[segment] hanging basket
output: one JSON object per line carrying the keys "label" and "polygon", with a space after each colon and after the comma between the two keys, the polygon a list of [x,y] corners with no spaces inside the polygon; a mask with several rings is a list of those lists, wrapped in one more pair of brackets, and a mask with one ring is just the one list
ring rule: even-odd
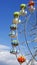
{"label": "hanging basket", "polygon": [[21,11],[20,9],[20,15],[24,15],[23,16],[27,15],[27,10],[26,12],[23,8]]}
{"label": "hanging basket", "polygon": [[13,45],[11,46],[18,46],[19,42],[17,40],[13,40],[11,44]]}
{"label": "hanging basket", "polygon": [[27,5],[26,7],[26,4],[21,4],[20,7],[22,9],[26,9]]}
{"label": "hanging basket", "polygon": [[14,12],[14,15],[13,24],[19,24],[21,22],[19,20],[20,12]]}
{"label": "hanging basket", "polygon": [[19,12],[14,12],[14,17],[16,17],[14,18],[19,17]]}
{"label": "hanging basket", "polygon": [[19,63],[22,63],[26,61],[26,58],[23,56],[19,56],[17,59]]}
{"label": "hanging basket", "polygon": [[34,12],[35,11],[35,7],[31,6],[30,5],[29,10],[30,12]]}
{"label": "hanging basket", "polygon": [[10,32],[9,36],[12,38],[16,38],[17,34],[16,35],[14,31],[13,31],[11,32]]}
{"label": "hanging basket", "polygon": [[26,7],[27,7],[26,4],[21,4],[20,6],[21,10],[20,11],[20,15],[26,15],[27,13],[27,11],[25,11]]}
{"label": "hanging basket", "polygon": [[34,6],[34,1],[30,1],[28,5],[30,6]]}
{"label": "hanging basket", "polygon": [[13,20],[13,24],[19,24],[21,22],[18,18],[14,18]]}
{"label": "hanging basket", "polygon": [[13,20],[13,24],[18,24],[19,22],[18,23],[18,18],[14,18]]}
{"label": "hanging basket", "polygon": [[19,51],[15,50],[11,50],[10,53],[12,54],[16,54],[14,55],[19,54]]}
{"label": "hanging basket", "polygon": [[17,28],[18,27],[14,24],[13,23],[10,27],[11,30],[16,30]]}

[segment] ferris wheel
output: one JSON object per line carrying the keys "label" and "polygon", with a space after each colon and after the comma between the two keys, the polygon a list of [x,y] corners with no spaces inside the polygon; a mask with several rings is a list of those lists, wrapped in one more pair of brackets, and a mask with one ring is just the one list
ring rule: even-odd
{"label": "ferris wheel", "polygon": [[31,61],[32,57],[37,63],[37,9],[36,4],[37,2],[35,2],[32,0],[30,0],[28,4],[27,5],[25,4],[21,4],[20,7],[20,11],[18,12],[19,11],[15,12],[14,13],[14,18],[10,27],[10,31],[9,36],[11,37],[11,41],[12,49],[10,52],[10,53],[15,55],[17,59],[20,64],[21,65],[24,61],[25,63],[28,58],[29,60],[30,61],[26,64],[29,65],[27,64]]}

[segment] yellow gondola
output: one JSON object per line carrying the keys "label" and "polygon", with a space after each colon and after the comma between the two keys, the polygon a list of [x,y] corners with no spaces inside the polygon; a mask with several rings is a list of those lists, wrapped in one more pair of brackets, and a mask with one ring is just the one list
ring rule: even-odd
{"label": "yellow gondola", "polygon": [[19,12],[14,12],[14,18],[20,17],[19,16]]}
{"label": "yellow gondola", "polygon": [[21,4],[20,7],[22,9],[26,9],[27,5],[26,7],[26,4]]}
{"label": "yellow gondola", "polygon": [[22,21],[19,20],[20,13],[18,12],[14,12],[14,15],[13,24],[18,24]]}

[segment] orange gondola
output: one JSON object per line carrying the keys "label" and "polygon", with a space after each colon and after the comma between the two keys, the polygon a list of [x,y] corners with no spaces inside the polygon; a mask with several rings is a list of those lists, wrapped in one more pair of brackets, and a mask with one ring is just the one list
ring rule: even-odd
{"label": "orange gondola", "polygon": [[23,56],[19,56],[17,59],[19,63],[22,63],[26,61],[26,58]]}

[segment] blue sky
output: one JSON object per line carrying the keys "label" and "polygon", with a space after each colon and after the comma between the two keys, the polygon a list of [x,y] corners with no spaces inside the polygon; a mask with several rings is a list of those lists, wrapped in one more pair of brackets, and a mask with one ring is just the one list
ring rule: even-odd
{"label": "blue sky", "polygon": [[[10,30],[10,26],[12,22],[13,17],[13,13],[16,11],[19,11],[20,9],[20,4],[23,3],[27,4],[29,0],[0,0],[0,44],[4,45],[11,46],[11,41],[9,35],[8,37]],[[26,48],[27,48],[27,47],[26,46]]]}
{"label": "blue sky", "polygon": [[0,0],[0,43],[3,44],[1,43],[9,45],[10,44],[10,40],[8,35],[9,33],[9,29],[10,31],[9,26],[12,22],[13,17],[13,13],[16,11],[19,11],[20,7],[20,4],[23,3],[27,3],[29,1],[27,0]]}
{"label": "blue sky", "polygon": [[27,3],[27,1],[25,0],[26,1],[22,0],[0,0],[0,42],[1,44],[10,45],[10,39],[8,35],[10,30],[9,27],[12,22],[13,17],[13,13],[16,11],[19,11],[20,7],[20,4],[23,3]]}
{"label": "blue sky", "polygon": [[20,7],[21,2],[22,3],[26,3],[27,4],[29,0],[0,0],[0,44],[10,45],[10,39],[8,35],[9,35],[10,29],[9,30],[10,25],[12,22],[13,17],[13,13],[16,11],[19,11]]}

